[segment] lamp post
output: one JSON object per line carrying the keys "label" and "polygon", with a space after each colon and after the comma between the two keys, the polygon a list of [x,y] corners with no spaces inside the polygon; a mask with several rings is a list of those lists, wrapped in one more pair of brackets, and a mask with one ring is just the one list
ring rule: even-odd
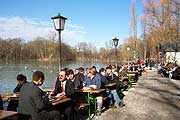
{"label": "lamp post", "polygon": [[158,63],[161,62],[161,56],[162,58],[161,53],[162,55],[161,50],[161,44],[160,44],[156,46],[157,57],[157,61]]}
{"label": "lamp post", "polygon": [[64,30],[65,23],[65,19],[66,20],[68,19],[62,16],[60,16],[60,12],[58,15],[51,18],[53,20],[55,29],[58,31],[59,43],[59,73],[61,69],[61,31]]}
{"label": "lamp post", "polygon": [[129,51],[130,53],[130,47],[128,45],[127,49],[128,53],[128,68],[129,66],[130,56]]}
{"label": "lamp post", "polygon": [[116,67],[118,67],[118,61],[117,48],[119,39],[116,38],[116,36],[113,40],[112,38],[113,42],[113,43],[116,49]]}
{"label": "lamp post", "polygon": [[159,51],[159,47],[157,45],[156,47],[157,59],[157,65],[159,62],[159,54],[158,56]]}

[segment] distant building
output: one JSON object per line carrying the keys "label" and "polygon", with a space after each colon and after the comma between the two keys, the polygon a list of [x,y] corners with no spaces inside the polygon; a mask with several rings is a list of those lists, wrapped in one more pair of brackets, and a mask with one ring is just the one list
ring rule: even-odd
{"label": "distant building", "polygon": [[180,66],[180,41],[176,41],[178,42],[172,44],[164,45],[163,46],[164,57],[166,62],[173,62],[177,61],[177,62]]}
{"label": "distant building", "polygon": [[178,61],[176,62],[180,63],[180,51],[176,52],[172,51],[166,51],[165,54],[165,58],[166,62],[171,62]]}

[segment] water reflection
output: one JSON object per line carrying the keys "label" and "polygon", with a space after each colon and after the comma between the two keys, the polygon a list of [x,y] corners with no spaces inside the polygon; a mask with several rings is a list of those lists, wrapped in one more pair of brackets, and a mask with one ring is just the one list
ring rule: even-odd
{"label": "water reflection", "polygon": [[[45,73],[45,81],[42,87],[54,87],[55,82],[58,74],[58,64],[55,62],[46,62],[28,61],[30,62],[13,63],[15,62],[4,63],[0,63],[0,94],[8,93],[12,93],[12,92],[15,87],[17,83],[16,78],[17,74],[21,73],[27,76],[27,80],[30,81],[31,81],[33,71],[39,70]],[[101,67],[105,67],[106,65],[105,63],[93,62],[73,62],[69,63],[63,63],[62,67],[64,68],[65,67],[73,69],[80,67],[80,66],[85,68],[90,67],[93,65],[95,65],[99,70]]]}

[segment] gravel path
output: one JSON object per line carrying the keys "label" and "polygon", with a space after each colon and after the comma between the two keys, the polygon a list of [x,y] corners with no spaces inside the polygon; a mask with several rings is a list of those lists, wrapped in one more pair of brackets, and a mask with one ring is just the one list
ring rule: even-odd
{"label": "gravel path", "polygon": [[180,120],[180,80],[174,80],[167,78],[162,78],[158,75],[156,70],[150,70],[152,71],[148,71],[148,73],[144,74],[140,78],[136,84],[131,89],[124,93],[127,95],[125,96],[124,101],[126,105],[125,107],[118,109],[108,109],[107,111],[103,112],[101,116],[95,117],[92,119],[97,120]]}

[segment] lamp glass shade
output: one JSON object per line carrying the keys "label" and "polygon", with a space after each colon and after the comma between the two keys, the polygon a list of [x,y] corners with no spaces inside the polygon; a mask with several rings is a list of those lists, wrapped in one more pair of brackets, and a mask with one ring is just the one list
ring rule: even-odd
{"label": "lamp glass shade", "polygon": [[130,51],[130,47],[128,45],[127,50],[128,51]]}
{"label": "lamp glass shade", "polygon": [[54,25],[55,29],[59,31],[60,30],[64,30],[65,22],[66,19],[68,19],[62,16],[61,17],[59,13],[58,16],[53,17],[50,19],[53,19],[54,23]]}
{"label": "lamp glass shade", "polygon": [[119,39],[116,38],[116,36],[113,40],[114,47],[115,46],[119,45],[118,44]]}

